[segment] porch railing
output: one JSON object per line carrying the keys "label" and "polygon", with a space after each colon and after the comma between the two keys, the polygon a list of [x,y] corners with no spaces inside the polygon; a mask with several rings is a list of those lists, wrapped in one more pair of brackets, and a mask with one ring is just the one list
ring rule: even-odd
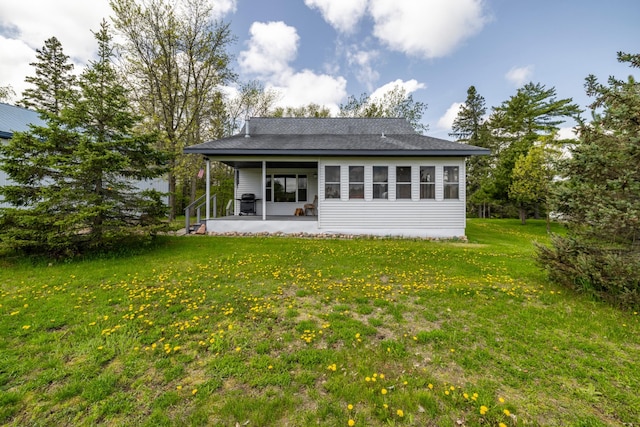
{"label": "porch railing", "polygon": [[[185,231],[188,235],[191,231],[191,214],[193,210],[195,210],[196,216],[196,220],[195,224],[202,224],[202,208],[207,205],[206,194],[200,197],[190,204],[185,208]],[[210,199],[212,202],[213,218],[216,218],[217,214],[217,194],[214,194]]]}

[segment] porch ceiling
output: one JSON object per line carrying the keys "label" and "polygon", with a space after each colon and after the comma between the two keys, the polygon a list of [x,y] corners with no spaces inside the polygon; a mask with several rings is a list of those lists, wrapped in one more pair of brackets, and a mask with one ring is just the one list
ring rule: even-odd
{"label": "porch ceiling", "polygon": [[[272,161],[274,162],[267,161],[266,164],[267,168],[318,168],[318,162],[292,161]],[[249,168],[262,168],[262,162],[256,161],[232,160],[224,160],[223,163],[235,168],[240,168],[244,169]]]}

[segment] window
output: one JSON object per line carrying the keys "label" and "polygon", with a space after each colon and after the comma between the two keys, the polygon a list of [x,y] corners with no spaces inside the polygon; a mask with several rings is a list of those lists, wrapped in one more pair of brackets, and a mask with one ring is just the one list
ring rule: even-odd
{"label": "window", "polygon": [[396,199],[411,199],[411,166],[397,166],[396,169]]}
{"label": "window", "polygon": [[420,199],[435,199],[435,166],[420,166]]}
{"label": "window", "polygon": [[388,199],[388,166],[373,166],[373,199]]}
{"label": "window", "polygon": [[273,186],[274,202],[296,202],[296,175],[274,175],[273,180]]}
{"label": "window", "polygon": [[269,174],[266,178],[265,197],[265,201],[269,202],[272,201],[272,178]]}
{"label": "window", "polygon": [[444,166],[444,199],[459,199],[459,167],[453,166]]}
{"label": "window", "polygon": [[325,166],[325,199],[338,199],[341,197],[340,192],[340,166]]}
{"label": "window", "polygon": [[308,201],[307,200],[307,176],[305,175],[298,175],[298,202]]}
{"label": "window", "polygon": [[364,166],[349,166],[349,199],[364,199]]}

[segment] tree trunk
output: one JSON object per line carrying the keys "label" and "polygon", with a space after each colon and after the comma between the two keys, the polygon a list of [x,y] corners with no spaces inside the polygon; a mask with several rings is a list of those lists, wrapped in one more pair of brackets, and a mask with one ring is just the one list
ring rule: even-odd
{"label": "tree trunk", "polygon": [[174,220],[176,216],[175,208],[176,204],[176,177],[171,169],[168,174],[168,191],[169,193],[168,198],[169,218],[168,218],[170,222]]}
{"label": "tree trunk", "polygon": [[536,220],[540,219],[540,207],[539,203],[535,203],[534,210],[534,219],[536,219]]}
{"label": "tree trunk", "polygon": [[525,207],[521,206],[520,208],[519,206],[519,214],[522,226],[526,224],[526,211]]}

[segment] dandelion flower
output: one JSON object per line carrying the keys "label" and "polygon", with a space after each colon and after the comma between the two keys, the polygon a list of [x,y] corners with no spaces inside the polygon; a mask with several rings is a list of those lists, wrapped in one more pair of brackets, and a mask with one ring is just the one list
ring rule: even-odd
{"label": "dandelion flower", "polygon": [[381,394],[386,395],[388,391],[387,390],[386,388],[382,388],[381,390]]}
{"label": "dandelion flower", "polygon": [[506,416],[510,416],[510,411],[508,409],[504,409],[503,412]]}
{"label": "dandelion flower", "polygon": [[498,399],[500,403],[504,403],[505,401],[505,399],[501,397]]}
{"label": "dandelion flower", "polygon": [[355,421],[353,419],[349,419],[348,422],[348,426],[353,426],[355,425]]}
{"label": "dandelion flower", "polygon": [[398,409],[396,412],[399,417],[403,417],[404,415],[404,413],[402,409]]}
{"label": "dandelion flower", "polygon": [[348,404],[347,408],[349,409],[347,410],[353,410],[353,406],[352,404]]}
{"label": "dandelion flower", "polygon": [[487,413],[488,409],[485,405],[482,405],[480,408],[480,413],[481,415],[485,415]]}
{"label": "dandelion flower", "polygon": [[501,422],[500,424],[499,422],[499,427],[507,427],[507,425],[506,424]]}
{"label": "dandelion flower", "polygon": [[181,384],[180,386],[179,384],[176,388],[177,390],[181,390],[182,388]]}
{"label": "dandelion flower", "polygon": [[193,389],[192,391],[192,395],[195,395],[198,391],[198,389]]}
{"label": "dandelion flower", "polygon": [[433,384],[428,384],[428,388],[431,389],[433,389]]}

